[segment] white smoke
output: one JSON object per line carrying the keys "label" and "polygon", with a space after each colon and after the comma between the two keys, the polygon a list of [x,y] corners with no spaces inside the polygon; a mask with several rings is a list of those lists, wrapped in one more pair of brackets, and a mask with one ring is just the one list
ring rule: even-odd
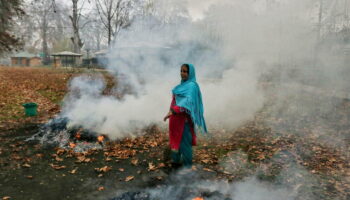
{"label": "white smoke", "polygon": [[199,173],[193,172],[185,174],[181,171],[177,174],[169,177],[168,183],[159,187],[145,190],[150,194],[150,199],[167,199],[171,200],[180,199],[190,200],[196,197],[202,197],[209,200],[225,199],[236,200],[283,200],[306,199],[317,199],[310,190],[312,186],[313,181],[317,181],[317,177],[311,174],[299,167],[293,167],[285,171],[284,170],[275,177],[278,181],[275,183],[259,179],[257,174],[245,178],[241,180],[230,183],[226,181],[222,181],[204,180],[199,177]]}
{"label": "white smoke", "polygon": [[[317,51],[317,27],[312,16],[317,16],[315,0],[283,0],[271,5],[266,4],[262,1],[247,0],[221,1],[208,1],[197,10],[193,8],[198,1],[185,2],[179,1],[175,12],[163,4],[158,4],[161,10],[157,16],[143,16],[134,21],[131,27],[121,32],[115,44],[108,54],[108,72],[116,77],[117,84],[114,90],[117,94],[124,93],[123,98],[103,95],[104,82],[101,78],[97,79],[89,77],[77,78],[72,81],[70,93],[66,99],[62,115],[69,117],[71,125],[80,125],[88,129],[107,134],[112,138],[120,138],[135,134],[144,127],[152,123],[167,125],[161,120],[168,111],[171,100],[171,89],[180,82],[180,64],[189,62],[196,66],[197,80],[201,88],[204,104],[204,112],[209,131],[219,128],[233,130],[245,122],[254,119],[255,114],[262,109],[269,99],[274,103],[266,110],[277,123],[282,118],[287,124],[270,125],[273,130],[289,132],[296,130],[294,122],[301,122],[305,114],[310,116],[327,115],[333,111],[335,107],[330,101],[334,96],[338,97],[345,93],[348,84],[346,63],[327,48]],[[301,180],[295,177],[295,185],[279,188],[275,185],[270,186],[253,178],[226,187],[228,193],[235,199],[294,199],[295,191],[299,192],[299,188],[293,186],[308,180],[319,181],[310,175]],[[315,121],[306,121],[307,127],[314,127],[322,136],[328,132],[321,118],[314,126]],[[285,175],[281,175],[282,182],[296,174],[296,170],[286,170]],[[266,90],[260,82],[264,77],[273,89]],[[188,17],[191,10],[198,13],[195,21]],[[330,136],[325,139],[335,139],[335,144],[339,144],[339,137]],[[210,184],[214,187],[224,188],[219,184]],[[184,7],[190,10],[180,10]],[[158,18],[164,14],[164,19]]]}
{"label": "white smoke", "polygon": [[[130,134],[151,123],[163,124],[162,119],[167,112],[171,101],[171,89],[180,82],[179,68],[182,63],[192,63],[196,66],[197,80],[201,87],[204,102],[205,116],[209,130],[218,128],[233,129],[254,117],[255,113],[261,109],[265,102],[264,94],[258,83],[262,74],[278,69],[282,75],[278,77],[284,80],[291,80],[284,72],[296,66],[305,66],[313,56],[316,42],[312,15],[314,11],[314,5],[312,0],[280,1],[269,8],[263,1],[220,1],[206,1],[197,11],[204,16],[194,21],[188,16],[197,1],[183,1],[173,2],[170,7],[161,3],[156,4],[158,11],[156,16],[150,15],[140,17],[133,22],[132,26],[120,33],[114,47],[110,49],[108,56],[108,71],[116,77],[118,83],[114,91],[125,94],[122,99],[111,96],[102,95],[103,87],[97,87],[102,81],[80,80],[72,80],[71,88],[79,88],[81,95],[76,99],[73,95],[65,101],[63,114],[68,117],[73,125],[81,125],[86,128],[109,135],[113,138],[123,137]],[[169,13],[173,13],[173,17],[168,18]],[[71,94],[77,90],[71,89]]]}

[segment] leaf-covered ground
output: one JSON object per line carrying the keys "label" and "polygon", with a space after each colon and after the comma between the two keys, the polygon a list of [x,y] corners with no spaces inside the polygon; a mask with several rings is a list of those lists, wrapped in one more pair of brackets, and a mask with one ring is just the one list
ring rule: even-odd
{"label": "leaf-covered ground", "polygon": [[[37,143],[25,142],[23,140],[37,132],[39,126],[60,111],[60,104],[67,91],[68,81],[73,77],[82,73],[82,71],[71,71],[40,68],[12,68],[0,67],[0,189],[0,197],[7,199],[107,199],[118,195],[117,191],[128,191],[138,188],[151,187],[162,184],[172,170],[166,153],[168,140],[167,133],[153,125],[144,129],[145,135],[118,141],[108,141],[101,150],[94,150],[84,153],[76,153],[71,150],[56,148],[45,148]],[[212,131],[211,136],[199,138],[199,145],[194,148],[194,170],[202,174],[205,178],[215,180],[227,180],[234,183],[253,176],[263,182],[283,186],[293,191],[294,199],[334,199],[345,200],[350,198],[349,130],[350,120],[350,102],[346,100],[336,101],[335,110],[325,119],[319,120],[319,115],[300,115],[297,119],[280,112],[276,115],[273,108],[273,99],[270,103],[261,112],[257,113],[254,120],[246,123],[234,131]],[[39,115],[35,117],[25,117],[21,105],[25,102],[35,102],[39,104]],[[316,132],[327,129],[327,137]],[[331,143],[329,138],[333,138]]]}

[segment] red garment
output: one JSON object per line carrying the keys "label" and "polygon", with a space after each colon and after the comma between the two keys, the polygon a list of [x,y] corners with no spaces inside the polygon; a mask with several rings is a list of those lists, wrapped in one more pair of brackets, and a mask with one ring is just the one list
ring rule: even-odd
{"label": "red garment", "polygon": [[170,108],[176,114],[172,114],[169,119],[169,129],[170,147],[171,149],[178,150],[180,146],[181,141],[184,128],[185,124],[185,122],[189,122],[190,124],[190,128],[192,136],[192,146],[196,146],[196,136],[194,130],[194,126],[190,116],[186,113],[185,108],[180,107],[176,105],[175,97],[173,96]]}

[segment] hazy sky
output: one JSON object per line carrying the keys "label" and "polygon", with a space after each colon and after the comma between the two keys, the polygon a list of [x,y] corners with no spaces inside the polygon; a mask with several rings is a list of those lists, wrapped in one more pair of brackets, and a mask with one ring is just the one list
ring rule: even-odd
{"label": "hazy sky", "polygon": [[[194,20],[202,18],[204,13],[208,8],[210,6],[213,4],[222,3],[228,3],[233,1],[227,0],[188,0],[187,3],[189,12],[191,16]],[[85,2],[83,8],[83,9],[87,11],[93,7],[94,5],[94,0],[84,0]],[[56,0],[56,2],[63,2],[67,4],[67,5],[71,5],[72,0]],[[83,0],[80,1],[83,2]],[[177,0],[173,0],[175,1]]]}

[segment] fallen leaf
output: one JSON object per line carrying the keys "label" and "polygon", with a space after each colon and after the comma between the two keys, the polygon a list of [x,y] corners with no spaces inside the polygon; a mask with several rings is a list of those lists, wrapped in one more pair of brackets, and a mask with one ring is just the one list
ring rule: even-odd
{"label": "fallen leaf", "polygon": [[98,188],[98,191],[102,191],[106,189],[105,188],[101,186],[101,187]]}
{"label": "fallen leaf", "polygon": [[148,171],[152,171],[156,169],[155,164],[154,166],[152,162],[151,162],[149,163],[148,164]]}
{"label": "fallen leaf", "polygon": [[211,161],[208,159],[205,159],[203,160],[200,161],[204,163],[207,164]]}
{"label": "fallen leaf", "polygon": [[117,169],[122,172],[124,172],[124,169],[122,168]]}
{"label": "fallen leaf", "polygon": [[138,162],[138,159],[132,159],[131,162],[133,165],[137,166]]}
{"label": "fallen leaf", "polygon": [[67,167],[63,165],[61,166],[53,164],[50,164],[51,167],[57,170],[63,169]]}
{"label": "fallen leaf", "polygon": [[6,196],[1,199],[5,200],[8,200],[12,197],[8,196]]}
{"label": "fallen leaf", "polygon": [[259,154],[259,157],[258,155],[257,159],[262,160],[266,159],[265,158],[265,155],[263,154]]}
{"label": "fallen leaf", "polygon": [[76,168],[70,171],[69,172],[69,173],[74,174],[75,174],[78,168]]}
{"label": "fallen leaf", "polygon": [[158,165],[158,169],[159,168],[165,167],[165,164],[163,163],[159,163]]}
{"label": "fallen leaf", "polygon": [[65,151],[65,149],[63,149],[59,148],[56,152],[57,155],[63,154]]}
{"label": "fallen leaf", "polygon": [[30,176],[26,176],[26,178],[31,179],[33,179],[33,176],[29,175]]}
{"label": "fallen leaf", "polygon": [[126,176],[125,182],[126,182],[130,181],[134,179],[134,176],[128,176],[127,178]]}
{"label": "fallen leaf", "polygon": [[37,156],[35,157],[42,158],[44,155],[40,153],[39,153],[35,155]]}
{"label": "fallen leaf", "polygon": [[213,172],[214,172],[214,170],[207,168],[203,168],[204,171]]}
{"label": "fallen leaf", "polygon": [[85,158],[86,160],[85,156],[79,156],[77,157],[78,161],[75,162],[84,162]]}
{"label": "fallen leaf", "polygon": [[96,171],[101,172],[107,172],[111,170],[113,168],[109,166],[105,166],[101,168],[95,168]]}
{"label": "fallen leaf", "polygon": [[22,165],[23,167],[30,168],[32,166],[27,163],[26,163]]}
{"label": "fallen leaf", "polygon": [[60,162],[64,160],[62,158],[56,157],[55,160]]}
{"label": "fallen leaf", "polygon": [[16,160],[21,160],[22,158],[18,155],[12,155],[12,158]]}

